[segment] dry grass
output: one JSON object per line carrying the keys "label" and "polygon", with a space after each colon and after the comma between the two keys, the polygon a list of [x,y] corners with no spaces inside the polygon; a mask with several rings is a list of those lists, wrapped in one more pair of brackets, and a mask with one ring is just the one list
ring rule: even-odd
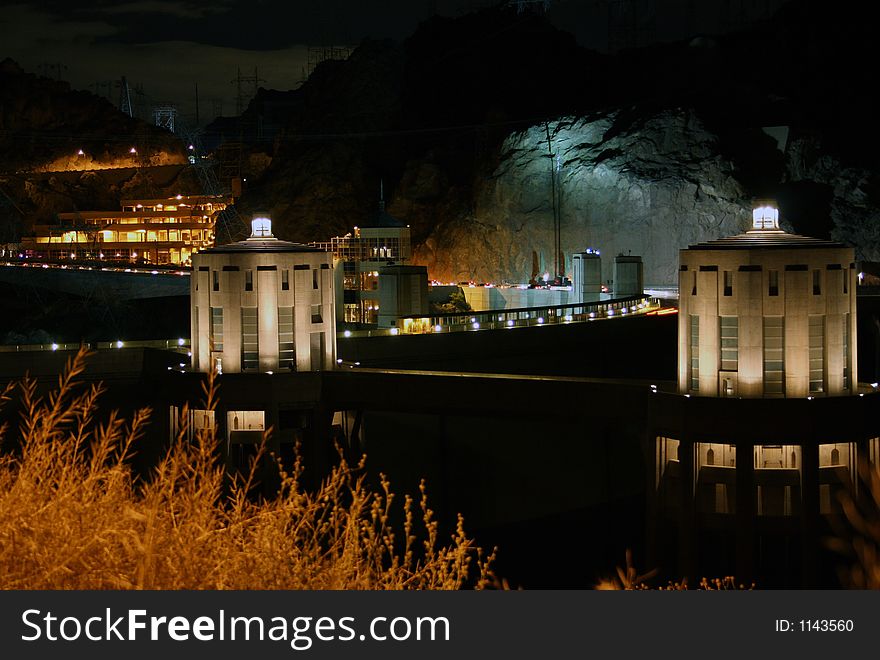
{"label": "dry grass", "polygon": [[[617,567],[615,576],[601,579],[594,589],[599,590],[656,590],[679,591],[690,590],[686,580],[679,582],[669,582],[664,586],[654,587],[649,584],[650,579],[656,574],[656,570],[641,574],[633,567],[632,554],[628,549],[626,553],[626,567]],[[708,591],[713,590],[746,590],[743,584],[737,585],[734,577],[728,577],[711,579],[703,578],[696,589]],[[754,583],[748,589],[754,589]]]}
{"label": "dry grass", "polygon": [[[55,390],[40,398],[34,381],[26,378],[2,393],[3,404],[17,397],[21,404],[20,449],[0,456],[0,589],[454,589],[485,584],[493,557],[485,557],[465,534],[460,517],[456,533],[444,544],[422,488],[417,501],[407,496],[402,503],[404,524],[396,532],[389,523],[395,498],[383,477],[380,492],[371,492],[364,484],[363,465],[353,466],[341,460],[316,492],[306,492],[300,482],[301,464],[281,468],[282,486],[276,497],[258,500],[249,496],[255,472],[230,484],[218,459],[217,440],[213,433],[201,433],[194,442],[186,442],[186,425],[150,479],[138,481],[127,464],[142,437],[150,412],[143,409],[127,420],[114,414],[98,423],[96,403],[102,387],[78,382],[86,356],[82,351],[68,365]],[[205,395],[210,406],[217,394],[211,379]],[[0,442],[12,431],[3,428]]]}

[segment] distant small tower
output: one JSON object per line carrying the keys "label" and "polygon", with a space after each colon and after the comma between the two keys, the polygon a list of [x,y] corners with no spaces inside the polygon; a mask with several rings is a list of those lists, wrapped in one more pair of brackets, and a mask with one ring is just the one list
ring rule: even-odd
{"label": "distant small tower", "polygon": [[856,389],[856,273],[853,249],[838,243],[786,233],[779,228],[779,213],[774,203],[764,201],[754,206],[752,229],[742,234],[696,245],[680,251],[679,306],[679,392],[702,396],[797,397],[852,394]]}
{"label": "distant small tower", "polygon": [[602,276],[600,251],[589,248],[582,252],[572,254],[572,302],[579,303],[595,301],[600,300]]}
{"label": "distant small tower", "polygon": [[613,276],[613,293],[615,297],[641,296],[644,294],[643,273],[643,265],[641,256],[629,255],[619,255],[615,257]]}
{"label": "distant small tower", "polygon": [[427,268],[422,266],[389,264],[379,268],[378,273],[380,309],[378,316],[378,324],[380,328],[388,328],[396,326],[398,319],[403,316],[420,315],[425,315],[429,313]]}
{"label": "distant small tower", "polygon": [[300,371],[330,369],[335,366],[336,349],[334,283],[331,255],[320,249],[280,240],[273,236],[270,219],[263,217],[254,217],[251,236],[245,240],[208,249],[193,256],[193,274],[191,284],[191,327],[193,369],[202,372],[215,368],[223,372],[263,372],[283,370]]}

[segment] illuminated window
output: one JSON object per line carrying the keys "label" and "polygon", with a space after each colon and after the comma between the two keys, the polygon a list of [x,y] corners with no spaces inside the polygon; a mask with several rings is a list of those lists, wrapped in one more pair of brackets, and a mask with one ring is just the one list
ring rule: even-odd
{"label": "illuminated window", "polygon": [[216,352],[223,352],[223,347],[224,334],[223,331],[223,309],[211,307],[211,336],[212,350]]}
{"label": "illuminated window", "polygon": [[763,318],[763,359],[764,381],[764,395],[768,397],[784,397],[784,318],[780,316]]}
{"label": "illuminated window", "polygon": [[241,307],[241,365],[242,371],[254,371],[259,369],[258,325],[257,308]]}
{"label": "illuminated window", "polygon": [[738,368],[738,318],[734,316],[722,316],[720,319],[720,337],[721,369],[725,371],[736,371]]}
{"label": "illuminated window", "polygon": [[799,446],[791,445],[756,445],[754,449],[754,466],[756,471],[757,491],[757,514],[765,516],[789,516],[798,513],[800,502],[798,492],[801,487],[798,469],[801,464],[801,450]]}
{"label": "illuminated window", "polygon": [[825,320],[823,316],[819,315],[811,315],[809,318],[809,367],[810,373],[809,390],[811,394],[824,392],[824,354],[825,332]]}
{"label": "illuminated window", "polygon": [[185,417],[182,410],[176,406],[170,406],[169,410],[170,424],[169,430],[171,439],[174,440],[183,433],[186,440],[191,441],[199,435],[211,429],[215,428],[215,412],[211,410],[191,409],[188,412],[188,417]]}
{"label": "illuminated window", "polygon": [[278,331],[279,353],[279,368],[295,369],[294,317],[293,307],[280,307],[278,310]]}

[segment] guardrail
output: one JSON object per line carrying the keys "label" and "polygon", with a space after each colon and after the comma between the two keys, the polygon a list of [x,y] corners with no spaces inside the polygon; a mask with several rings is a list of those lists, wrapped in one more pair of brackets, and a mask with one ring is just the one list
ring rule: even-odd
{"label": "guardrail", "polygon": [[39,344],[0,345],[0,353],[44,351],[76,351],[82,346],[92,350],[117,350],[125,348],[150,348],[164,350],[171,350],[182,353],[190,354],[190,340],[185,338],[176,339],[127,341],[123,340],[91,342],[47,343]]}
{"label": "guardrail", "polygon": [[659,298],[642,297],[555,306],[419,316],[398,318],[397,327],[365,330],[346,330],[337,334],[341,338],[391,336],[420,334],[434,334],[534,327],[562,324],[579,323],[644,314],[661,309]]}

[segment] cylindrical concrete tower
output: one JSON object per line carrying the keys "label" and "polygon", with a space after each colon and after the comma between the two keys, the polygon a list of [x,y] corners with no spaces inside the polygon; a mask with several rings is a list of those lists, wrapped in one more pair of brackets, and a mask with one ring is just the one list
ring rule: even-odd
{"label": "cylindrical concrete tower", "polygon": [[316,370],[334,368],[336,354],[334,280],[331,255],[319,249],[276,239],[271,232],[271,222],[266,217],[252,220],[252,235],[246,240],[215,247],[193,256],[193,271],[191,285],[191,329],[193,370],[206,372],[215,366],[222,372],[262,372],[284,370]]}
{"label": "cylindrical concrete tower", "polygon": [[679,305],[679,392],[702,396],[798,397],[852,394],[856,389],[856,275],[853,249],[833,242],[790,234],[778,229],[778,210],[770,203],[753,209],[753,228],[746,233],[692,246],[680,252]]}

